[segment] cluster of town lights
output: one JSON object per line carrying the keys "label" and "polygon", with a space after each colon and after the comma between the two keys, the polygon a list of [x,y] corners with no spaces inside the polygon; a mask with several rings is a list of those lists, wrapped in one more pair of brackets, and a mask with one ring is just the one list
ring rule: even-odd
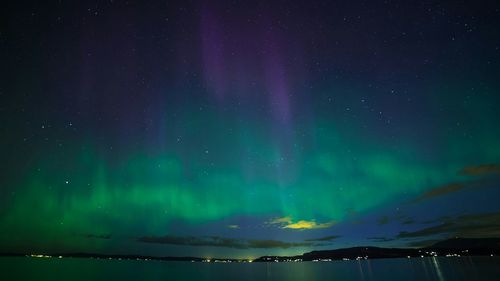
{"label": "cluster of town lights", "polygon": [[[206,263],[251,263],[255,260],[249,259],[234,260],[228,259],[214,259],[206,258],[201,260],[201,262]],[[265,262],[303,262],[303,259],[299,258],[291,259],[293,258],[280,259],[276,257],[266,257],[262,259]],[[30,254],[25,257],[40,258],[57,258],[61,259],[64,256],[54,256],[43,254]],[[426,251],[420,255],[421,258],[426,257],[439,257],[438,253],[433,251],[428,252]],[[342,258],[341,260],[345,261],[356,260],[365,260],[369,259],[369,256],[358,256],[354,258]],[[312,262],[330,262],[335,261],[335,259],[326,258],[322,259],[313,259]],[[456,253],[448,253],[442,256],[446,257],[460,257],[463,255]],[[156,259],[144,258],[129,258],[131,259],[124,258],[127,260],[142,260],[147,261],[154,260]],[[118,260],[122,260],[122,258],[107,257],[106,259],[111,260],[113,259]],[[461,254],[468,254],[469,250],[464,250]],[[407,256],[408,259],[412,258],[412,256]],[[494,257],[494,253],[489,256]],[[196,262],[195,260],[191,260],[191,262]],[[93,259],[95,257],[89,257]],[[99,256],[97,259],[101,259]]]}

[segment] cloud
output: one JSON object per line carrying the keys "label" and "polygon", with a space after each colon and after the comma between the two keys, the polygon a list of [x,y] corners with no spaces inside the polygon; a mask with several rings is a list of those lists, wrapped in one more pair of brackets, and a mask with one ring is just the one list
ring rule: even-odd
{"label": "cloud", "polygon": [[235,224],[231,224],[231,225],[226,226],[231,229],[240,229],[240,226]]}
{"label": "cloud", "polygon": [[424,224],[433,224],[442,222],[449,221],[453,220],[453,217],[447,216],[441,216],[441,217],[430,219],[423,221]]}
{"label": "cloud", "polygon": [[[418,203],[422,201],[436,197],[445,195],[459,191],[466,188],[479,187],[486,187],[491,186],[480,180],[479,180],[462,183],[452,183],[435,188],[425,192],[409,203]],[[496,164],[482,164],[484,165],[473,166],[469,166],[464,168],[457,173],[461,175],[472,176],[500,175],[500,165]]]}
{"label": "cloud", "polygon": [[334,225],[335,223],[334,221],[330,222],[323,223],[319,223],[319,224],[314,221],[310,221],[300,220],[300,221],[283,226],[283,228],[294,229],[319,229],[328,228]]}
{"label": "cloud", "polygon": [[336,224],[336,223],[337,222],[333,221],[322,223],[318,223],[314,220],[301,220],[294,222],[291,217],[292,216],[285,216],[287,217],[276,218],[269,220],[271,221],[266,222],[266,224],[278,224],[281,228],[286,229],[306,230],[307,229],[321,229],[328,228]]}
{"label": "cloud", "polygon": [[402,221],[402,224],[414,224],[415,222],[415,220],[411,218],[408,217],[406,218]]}
{"label": "cloud", "polygon": [[336,235],[332,235],[330,236],[322,237],[318,238],[306,239],[303,241],[318,242],[325,241],[329,241],[340,238],[342,236]]}
{"label": "cloud", "polygon": [[451,193],[456,192],[465,188],[465,185],[460,183],[453,183],[435,188],[425,192],[413,200],[412,203],[416,203],[429,199],[436,197],[445,195]]}
{"label": "cloud", "polygon": [[383,216],[381,217],[377,220],[377,223],[380,225],[384,225],[390,222],[388,221],[390,220],[388,216]]}
{"label": "cloud", "polygon": [[378,225],[385,225],[389,223],[396,222],[398,222],[402,224],[411,224],[415,223],[414,219],[409,217],[402,214],[398,214],[394,216],[390,216],[384,215],[378,218],[376,221]]}
{"label": "cloud", "polygon": [[292,223],[292,219],[291,216],[287,216],[287,217],[276,218],[272,219],[271,220],[266,223],[268,224],[290,224]]}
{"label": "cloud", "polygon": [[136,238],[136,241],[145,243],[178,245],[189,246],[200,246],[223,247],[240,249],[261,248],[280,248],[285,249],[295,247],[299,247],[312,246],[312,243],[306,242],[289,242],[273,240],[240,239],[230,238],[226,238],[215,236],[204,236],[200,237],[184,236],[176,236],[167,235],[163,236],[145,236]]}
{"label": "cloud", "polygon": [[440,224],[415,231],[409,232],[400,232],[397,236],[397,238],[410,238],[427,237],[437,235],[443,235],[472,238],[479,238],[496,237],[500,236],[500,213],[484,213],[486,214],[464,215],[451,219],[447,218],[443,219]]}
{"label": "cloud", "polygon": [[413,241],[406,244],[409,247],[415,248],[419,248],[431,246],[438,242],[443,241],[440,239],[431,239],[429,240],[425,240]]}
{"label": "cloud", "polygon": [[395,239],[396,238],[382,237],[369,237],[366,239],[371,240],[375,242],[385,242],[394,241]]}
{"label": "cloud", "polygon": [[311,246],[314,244],[303,242],[288,242],[272,240],[247,240],[248,244],[248,248],[282,248],[284,249],[294,247],[300,247]]}
{"label": "cloud", "polygon": [[493,174],[500,174],[500,165],[496,164],[482,164],[484,165],[473,166],[469,166],[464,168],[460,171],[459,172],[460,175],[475,176],[481,176]]}
{"label": "cloud", "polygon": [[92,239],[111,239],[111,235],[109,234],[86,234],[82,236],[84,236],[84,237]]}
{"label": "cloud", "polygon": [[436,226],[429,227],[419,230],[411,232],[405,232],[407,231],[400,232],[397,236],[397,238],[411,238],[427,236],[446,233],[449,233],[456,226],[452,223],[446,222],[440,224]]}

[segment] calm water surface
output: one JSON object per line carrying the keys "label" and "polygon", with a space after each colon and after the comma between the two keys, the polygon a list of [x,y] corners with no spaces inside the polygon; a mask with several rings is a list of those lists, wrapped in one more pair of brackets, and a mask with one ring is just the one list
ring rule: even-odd
{"label": "calm water surface", "polygon": [[0,261],[0,280],[202,280],[346,280],[378,280],[382,281],[393,280],[416,280],[420,281],[433,280],[441,281],[446,280],[455,281],[468,280],[500,280],[500,257],[428,258],[397,259],[350,261],[287,263],[230,263],[226,264],[214,263],[167,262],[153,261],[101,260],[66,258],[60,259],[24,258],[20,257],[12,258],[2,257]]}

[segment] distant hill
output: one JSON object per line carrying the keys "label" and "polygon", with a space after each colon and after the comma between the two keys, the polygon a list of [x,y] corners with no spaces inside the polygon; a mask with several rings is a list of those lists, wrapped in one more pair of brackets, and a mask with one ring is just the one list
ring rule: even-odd
{"label": "distant hill", "polygon": [[400,258],[434,256],[449,256],[500,255],[500,238],[455,238],[438,242],[431,246],[422,248],[392,248],[370,247],[356,247],[331,250],[314,251],[295,256],[267,256],[261,257],[255,260],[256,262],[285,261],[319,261],[323,260],[360,259],[389,258]]}

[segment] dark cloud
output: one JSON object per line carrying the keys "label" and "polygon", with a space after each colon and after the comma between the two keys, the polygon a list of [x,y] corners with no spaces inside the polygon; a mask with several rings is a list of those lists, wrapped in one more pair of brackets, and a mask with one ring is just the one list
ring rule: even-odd
{"label": "dark cloud", "polygon": [[415,222],[415,220],[411,218],[408,217],[402,220],[402,224],[406,224],[406,225],[410,224],[414,224]]}
{"label": "dark cloud", "polygon": [[423,221],[424,224],[432,224],[451,221],[455,218],[448,216],[443,216],[441,217],[440,217]]}
{"label": "dark cloud", "polygon": [[487,223],[494,224],[500,224],[500,213],[488,213],[484,214],[471,214],[459,216],[458,219],[462,221],[469,222]]}
{"label": "dark cloud", "polygon": [[444,240],[436,239],[428,239],[430,240],[425,240],[413,241],[406,244],[408,247],[417,248],[421,248],[431,246],[438,242],[442,241]]}
{"label": "dark cloud", "polygon": [[397,236],[397,238],[409,238],[422,237],[434,235],[438,234],[449,233],[452,231],[455,226],[455,224],[446,222],[447,223],[443,223],[436,226],[429,227],[419,230],[411,232],[400,232]]}
{"label": "dark cloud", "polygon": [[[487,180],[483,179],[481,180],[472,181],[460,183],[452,183],[434,188],[430,190],[425,192],[410,202],[411,203],[418,203],[422,201],[436,197],[445,195],[459,191],[463,189],[468,188],[487,187],[492,185]],[[500,165],[496,164],[483,164],[485,165],[473,166],[469,166],[464,168],[457,173],[461,175],[474,176],[500,175]]]}
{"label": "dark cloud", "polygon": [[338,235],[332,235],[330,236],[322,237],[320,238],[306,239],[304,241],[316,242],[325,241],[329,241],[342,237]]}
{"label": "dark cloud", "polygon": [[388,216],[384,216],[380,217],[377,221],[378,224],[380,225],[384,225],[388,223],[389,223],[390,220]]}
{"label": "dark cloud", "polygon": [[384,215],[380,217],[376,220],[376,223],[379,225],[385,225],[392,222],[398,222],[406,225],[415,223],[415,220],[412,218],[400,213],[397,214],[392,216],[388,215]]}
{"label": "dark cloud", "polygon": [[500,174],[500,165],[498,164],[482,164],[484,165],[474,166],[469,166],[464,168],[460,171],[459,172],[460,175],[475,176],[481,176],[493,174]]}
{"label": "dark cloud", "polygon": [[285,249],[295,247],[300,247],[311,246],[314,244],[307,242],[288,242],[273,240],[238,239],[232,238],[226,238],[214,236],[193,237],[191,236],[175,236],[167,235],[165,236],[146,236],[137,238],[136,241],[145,243],[162,244],[193,246],[200,246],[223,247],[240,249],[261,248],[280,248]]}
{"label": "dark cloud", "polygon": [[485,213],[487,214],[464,215],[451,219],[447,218],[438,225],[411,232],[400,232],[397,236],[397,238],[411,238],[426,237],[438,235],[445,235],[462,237],[475,238],[496,237],[500,237],[500,213]]}
{"label": "dark cloud", "polygon": [[369,237],[366,239],[371,240],[375,242],[385,242],[394,241],[395,239],[396,238],[382,237]]}
{"label": "dark cloud", "polygon": [[453,183],[435,188],[425,192],[413,200],[411,203],[418,203],[422,201],[436,197],[445,195],[451,193],[456,192],[465,188],[465,185],[460,183]]}
{"label": "dark cloud", "polygon": [[288,242],[272,240],[242,240],[243,243],[247,242],[248,248],[282,248],[284,249],[293,247],[297,247],[312,246],[312,244],[311,243],[301,242],[297,243],[293,242]]}
{"label": "dark cloud", "polygon": [[83,237],[94,239],[111,239],[111,235],[109,234],[86,234],[82,236],[85,236]]}

